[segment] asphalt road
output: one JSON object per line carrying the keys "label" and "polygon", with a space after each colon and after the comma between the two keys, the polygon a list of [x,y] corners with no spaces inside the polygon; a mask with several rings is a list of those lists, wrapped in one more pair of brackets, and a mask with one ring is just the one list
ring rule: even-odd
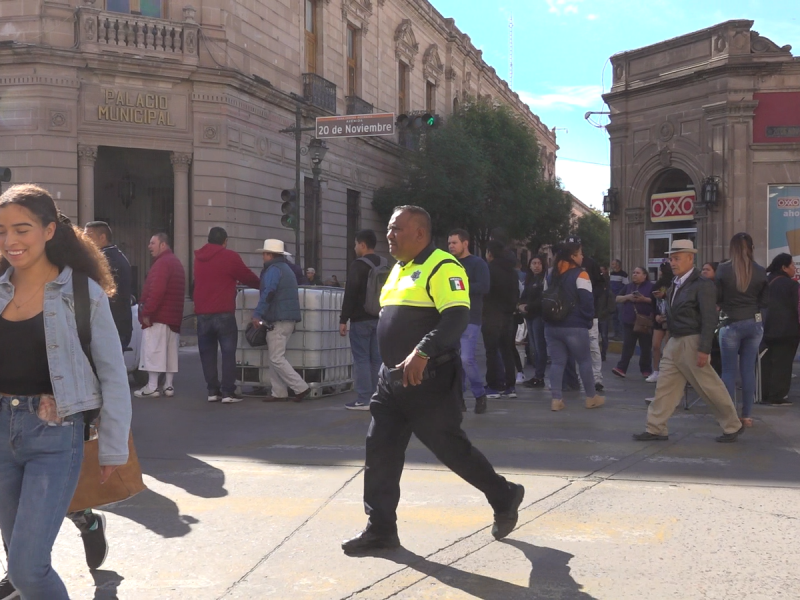
{"label": "asphalt road", "polygon": [[734,445],[715,444],[719,429],[702,402],[687,412],[680,408],[672,418],[669,442],[644,444],[631,441],[631,434],[643,430],[646,409],[643,399],[655,389],[636,375],[620,381],[609,374],[614,362],[606,362],[606,407],[586,411],[579,394],[567,394],[565,411],[551,413],[547,391],[521,389],[518,400],[491,401],[487,415],[465,414],[464,426],[473,441],[508,479],[525,484],[526,495],[518,529],[505,541],[495,542],[489,532],[493,514],[481,494],[448,471],[415,439],[409,447],[399,510],[402,550],[361,558],[345,557],[339,542],[357,533],[366,524],[361,499],[365,434],[370,414],[343,410],[351,394],[292,404],[265,404],[254,398],[235,405],[208,404],[196,348],[183,348],[174,399],[134,399],[134,434],[149,490],[106,511],[111,551],[102,571],[88,572],[80,539],[71,523],[65,523],[54,549],[54,563],[75,599],[283,599],[287,600],[402,599],[669,599],[712,598],[770,599],[799,597],[800,467],[800,401],[790,408],[755,407],[756,424]]}

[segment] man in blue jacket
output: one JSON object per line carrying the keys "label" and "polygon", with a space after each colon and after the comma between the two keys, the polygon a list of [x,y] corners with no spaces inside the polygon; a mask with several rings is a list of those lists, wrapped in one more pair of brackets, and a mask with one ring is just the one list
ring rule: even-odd
{"label": "man in blue jacket", "polygon": [[294,273],[287,263],[284,242],[274,239],[267,239],[258,251],[262,252],[264,264],[260,280],[260,300],[253,314],[254,325],[259,326],[263,324],[268,327],[267,338],[268,357],[270,365],[271,395],[264,399],[265,402],[287,401],[290,387],[295,393],[293,402],[300,402],[309,392],[309,386],[292,367],[285,357],[286,345],[295,328],[296,323],[302,320],[298,296],[298,286]]}
{"label": "man in blue jacket", "polygon": [[[486,394],[484,384],[484,378],[479,371],[475,355],[478,340],[481,332],[483,304],[484,296],[489,292],[490,284],[489,268],[485,260],[478,256],[472,255],[469,250],[470,238],[468,232],[462,229],[456,229],[450,232],[448,239],[448,250],[463,266],[468,276],[470,296],[470,316],[469,323],[460,340],[461,354],[461,359],[465,374],[465,378],[468,382],[476,400],[475,413],[480,414],[486,411]],[[466,411],[466,406],[462,396],[462,411]]]}

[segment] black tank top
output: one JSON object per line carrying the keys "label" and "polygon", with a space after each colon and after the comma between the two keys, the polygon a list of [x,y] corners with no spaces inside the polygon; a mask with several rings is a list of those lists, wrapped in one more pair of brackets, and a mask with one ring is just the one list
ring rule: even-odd
{"label": "black tank top", "polygon": [[24,396],[32,396],[53,393],[47,355],[43,311],[31,319],[20,321],[10,321],[0,316],[0,392]]}

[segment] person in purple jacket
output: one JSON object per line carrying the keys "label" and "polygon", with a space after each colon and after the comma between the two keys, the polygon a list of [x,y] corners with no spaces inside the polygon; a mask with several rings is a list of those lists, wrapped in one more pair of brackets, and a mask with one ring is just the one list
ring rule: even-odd
{"label": "person in purple jacket", "polygon": [[611,373],[619,377],[625,378],[630,361],[634,354],[637,342],[640,348],[640,358],[639,365],[641,374],[646,379],[652,375],[652,330],[648,334],[634,332],[637,314],[652,318],[653,314],[652,298],[653,284],[649,279],[645,267],[636,267],[631,274],[632,282],[628,284],[617,298],[617,303],[621,306],[620,317],[623,328],[623,348],[620,360]]}

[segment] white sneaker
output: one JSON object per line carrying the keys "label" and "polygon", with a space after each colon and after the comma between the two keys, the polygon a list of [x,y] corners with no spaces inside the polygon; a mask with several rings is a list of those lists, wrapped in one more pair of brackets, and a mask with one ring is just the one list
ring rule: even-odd
{"label": "white sneaker", "polygon": [[516,376],[516,383],[522,383],[525,381],[525,377],[523,373],[518,372]]}
{"label": "white sneaker", "polygon": [[209,395],[208,398],[208,402],[217,402],[223,399],[221,395],[215,395],[217,394],[213,395]]}
{"label": "white sneaker", "polygon": [[656,383],[658,379],[659,375],[659,371],[654,371],[651,375],[646,378],[645,381],[651,383]]}
{"label": "white sneaker", "polygon": [[168,397],[173,397],[175,393],[175,392],[174,388],[170,386],[171,387],[165,387],[163,391],[165,396]]}
{"label": "white sneaker", "polygon": [[151,390],[145,386],[138,390],[134,391],[134,396],[141,398],[157,398],[161,396],[159,390]]}
{"label": "white sneaker", "polygon": [[222,399],[221,403],[238,403],[243,401],[243,398],[235,396],[227,396]]}

